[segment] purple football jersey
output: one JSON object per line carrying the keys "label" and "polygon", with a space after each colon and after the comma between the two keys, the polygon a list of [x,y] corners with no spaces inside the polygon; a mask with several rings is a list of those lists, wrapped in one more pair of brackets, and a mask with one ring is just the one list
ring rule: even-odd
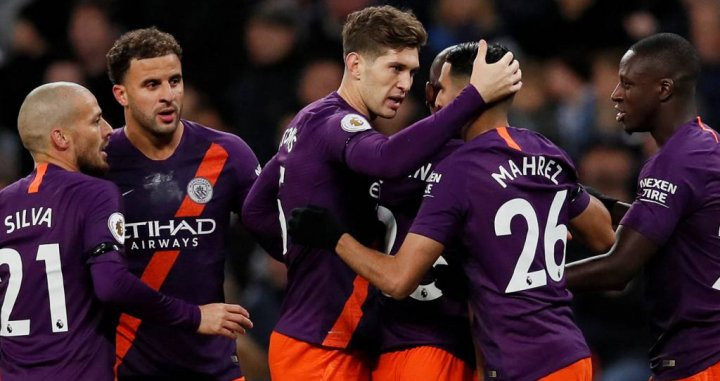
{"label": "purple football jersey", "polygon": [[[273,180],[279,185],[277,204],[254,205],[267,202],[266,197],[259,197],[244,206],[246,225],[253,231],[251,219],[266,214],[279,220],[282,257],[288,268],[288,286],[276,331],[302,341],[334,348],[366,348],[377,341],[377,291],[364,279],[358,276],[337,256],[326,250],[310,248],[288,241],[284,228],[285,220],[292,209],[310,204],[330,209],[348,230],[366,245],[378,246],[385,230],[376,217],[375,202],[368,191],[373,179],[405,176],[431,158],[463,125],[484,108],[485,104],[477,91],[471,85],[461,93],[454,102],[433,116],[420,121],[389,138],[373,130],[368,120],[351,107],[335,92],[301,110],[290,123],[282,138],[279,151],[268,166],[272,171],[264,170],[256,185],[271,190]],[[275,226],[262,220],[261,226]],[[255,236],[263,236],[262,232],[254,231]]]}
{"label": "purple football jersey", "polygon": [[0,217],[4,223],[0,231],[0,293],[3,297],[0,315],[0,372],[3,381],[23,380],[113,380],[112,366],[114,359],[114,329],[111,317],[106,315],[100,302],[95,295],[89,266],[101,261],[122,261],[117,251],[95,257],[90,255],[91,250],[104,243],[119,244],[122,239],[122,217],[118,190],[112,183],[75,172],[70,172],[51,164],[40,164],[32,174],[12,184],[0,191]]}
{"label": "purple football jersey", "polygon": [[649,304],[653,334],[658,339],[650,351],[651,366],[655,379],[661,381],[688,377],[720,361],[720,146],[717,134],[698,119],[680,127],[644,166],[639,176],[636,199],[620,224],[637,231],[658,245],[659,251],[646,267],[646,299]]}
{"label": "purple football jersey", "polygon": [[[244,199],[259,171],[257,159],[251,150],[239,137],[211,129],[183,119],[184,130],[180,143],[173,154],[165,160],[151,160],[131,144],[122,128],[114,131],[107,149],[110,166],[108,178],[120,187],[126,211],[125,248],[130,270],[148,284],[166,294],[196,304],[224,302],[223,290],[226,243],[231,211],[239,212]],[[140,322],[128,315],[121,315],[117,338],[118,374],[119,378],[141,376],[164,377],[212,377],[217,380],[232,380],[242,376],[235,352],[235,342],[224,337],[202,335],[144,321]]]}
{"label": "purple football jersey", "polygon": [[573,295],[565,287],[564,266],[568,222],[587,207],[590,197],[578,186],[574,167],[568,156],[543,136],[527,130],[508,127],[491,130],[476,137],[447,157],[428,178],[423,203],[410,231],[448,245],[458,233],[465,248],[463,266],[470,283],[470,306],[478,321],[477,338],[486,361],[487,379],[522,381],[538,379],[591,354],[582,335],[574,323],[570,303]]}
{"label": "purple football jersey", "polygon": [[[400,301],[384,296],[380,298],[381,334],[381,351],[386,352],[419,346],[432,346],[441,348],[471,364],[475,363],[474,352],[470,330],[467,302],[449,298],[435,285],[435,278],[429,273],[423,279],[420,286],[408,297]],[[401,178],[381,181],[375,184],[378,195],[378,218],[386,224],[385,251],[394,254],[398,251],[420,207],[423,197],[426,181],[438,163],[463,144],[462,140],[456,139],[449,142],[427,163],[408,176]],[[438,264],[459,259],[446,248],[446,253],[438,260]]]}

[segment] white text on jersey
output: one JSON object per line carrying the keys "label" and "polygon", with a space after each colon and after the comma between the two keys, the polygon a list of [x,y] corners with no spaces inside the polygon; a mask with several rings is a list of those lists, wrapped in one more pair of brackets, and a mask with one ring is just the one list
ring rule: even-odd
{"label": "white text on jersey", "polygon": [[526,176],[530,175],[537,176],[542,176],[550,180],[555,184],[558,184],[557,177],[562,171],[562,166],[557,163],[552,159],[547,159],[543,156],[527,156],[523,158],[522,163],[519,167],[512,159],[508,161],[507,168],[502,165],[498,167],[498,172],[491,174],[492,178],[503,188],[507,187],[506,181],[510,180],[514,180],[519,176]]}
{"label": "white text on jersey", "polygon": [[24,209],[8,216],[3,220],[7,229],[5,233],[9,234],[17,230],[23,228],[45,224],[48,229],[52,226],[52,208],[39,207],[37,208]]}

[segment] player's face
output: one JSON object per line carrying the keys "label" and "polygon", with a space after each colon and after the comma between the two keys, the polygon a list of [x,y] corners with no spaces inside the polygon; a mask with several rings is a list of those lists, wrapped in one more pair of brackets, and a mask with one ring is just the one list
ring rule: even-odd
{"label": "player's face", "polygon": [[394,49],[387,50],[385,54],[379,56],[373,60],[365,60],[362,68],[361,85],[361,94],[364,102],[372,116],[380,116],[386,118],[393,118],[396,114],[405,97],[412,86],[414,74],[419,66],[418,52],[416,48],[405,48],[400,50]]}
{"label": "player's face", "polygon": [[657,109],[659,105],[659,99],[657,95],[660,85],[656,74],[646,60],[639,57],[630,49],[621,60],[619,68],[619,82],[611,95],[617,111],[616,119],[627,133],[650,131],[653,127]]}
{"label": "player's face", "polygon": [[74,150],[78,168],[81,172],[92,175],[103,175],[109,168],[107,160],[107,155],[104,151],[108,144],[112,129],[108,123],[102,117],[101,110],[94,96],[88,92],[83,95],[77,107],[77,117],[71,130],[73,138]]}
{"label": "player's face", "polygon": [[454,100],[464,88],[465,84],[461,84],[459,79],[455,78],[450,75],[451,68],[451,64],[447,62],[443,64],[438,81],[438,91],[435,100],[435,111],[440,110]]}
{"label": "player's face", "polygon": [[140,126],[142,131],[158,136],[166,136],[175,132],[179,124],[184,92],[181,63],[176,54],[170,54],[165,56],[143,59],[133,59],[126,73],[122,86],[126,97],[124,106],[128,107],[130,114],[125,116]]}

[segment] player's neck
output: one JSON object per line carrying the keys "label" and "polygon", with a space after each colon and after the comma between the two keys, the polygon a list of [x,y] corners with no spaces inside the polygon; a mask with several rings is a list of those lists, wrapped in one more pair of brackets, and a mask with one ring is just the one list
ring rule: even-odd
{"label": "player's neck", "polygon": [[184,125],[182,121],[178,122],[178,127],[171,134],[163,135],[158,135],[150,133],[143,128],[136,122],[128,120],[124,132],[131,144],[147,157],[152,160],[164,160],[170,157],[176,150],[181,140],[184,129]]}
{"label": "player's neck", "polygon": [[666,141],[673,135],[678,128],[697,117],[697,109],[694,103],[690,103],[686,104],[681,104],[671,107],[671,105],[666,109],[659,112],[656,119],[658,127],[653,130],[651,134],[659,146],[663,146]]}
{"label": "player's neck", "polygon": [[346,76],[344,76],[342,80],[341,84],[337,92],[339,95],[347,104],[367,118],[372,120],[372,117],[357,88],[350,83]]}
{"label": "player's neck", "polygon": [[66,157],[62,155],[53,156],[42,153],[36,153],[34,156],[35,166],[45,163],[52,164],[59,167],[71,172],[79,172],[79,168],[76,161]]}
{"label": "player's neck", "polygon": [[507,108],[500,105],[496,105],[485,111],[476,119],[472,122],[471,122],[464,135],[465,141],[469,141],[486,132],[501,127],[508,127]]}

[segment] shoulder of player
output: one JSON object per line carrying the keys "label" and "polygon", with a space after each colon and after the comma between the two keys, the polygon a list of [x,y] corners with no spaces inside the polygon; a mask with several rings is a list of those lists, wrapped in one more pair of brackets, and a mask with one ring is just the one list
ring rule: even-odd
{"label": "shoulder of player", "polygon": [[88,175],[78,172],[71,172],[70,178],[74,179],[67,184],[77,188],[78,188],[78,191],[93,194],[99,192],[104,192],[112,195],[117,194],[119,198],[119,189],[114,183],[108,180]]}
{"label": "shoulder of player", "polygon": [[239,154],[252,153],[252,151],[248,144],[240,137],[234,134],[227,132],[214,129],[191,121],[183,120],[184,125],[189,134],[193,136],[193,141],[204,140],[209,143],[215,143],[221,145],[232,157]]}

